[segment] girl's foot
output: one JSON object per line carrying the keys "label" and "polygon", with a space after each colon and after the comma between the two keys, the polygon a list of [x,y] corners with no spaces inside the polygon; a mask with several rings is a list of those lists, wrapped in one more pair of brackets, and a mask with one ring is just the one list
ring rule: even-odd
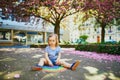
{"label": "girl's foot", "polygon": [[42,67],[38,65],[37,65],[33,67],[32,66],[32,71],[38,71],[42,70]]}
{"label": "girl's foot", "polygon": [[75,69],[76,71],[76,69],[80,63],[80,61],[75,61],[77,62],[73,63],[70,69],[74,71]]}

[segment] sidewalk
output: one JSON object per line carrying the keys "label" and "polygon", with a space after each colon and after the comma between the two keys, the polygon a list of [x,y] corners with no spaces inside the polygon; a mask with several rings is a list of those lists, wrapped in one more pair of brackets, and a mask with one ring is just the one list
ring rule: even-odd
{"label": "sidewalk", "polygon": [[[120,80],[120,56],[109,55],[105,54],[98,54],[94,52],[89,52],[75,51],[74,49],[70,48],[66,49],[62,49],[62,58],[66,61],[70,63],[74,62],[76,60],[81,60],[81,64],[78,67],[76,71],[66,70],[62,72],[57,72],[51,73],[53,72],[35,71],[31,71],[31,66],[32,66],[38,63],[39,59],[43,57],[44,55],[44,50],[40,48],[0,48],[0,80]],[[15,79],[15,75],[19,75],[17,78],[19,79]]]}
{"label": "sidewalk", "polygon": [[0,46],[0,48],[30,48],[30,46],[28,45],[15,45],[11,46]]}

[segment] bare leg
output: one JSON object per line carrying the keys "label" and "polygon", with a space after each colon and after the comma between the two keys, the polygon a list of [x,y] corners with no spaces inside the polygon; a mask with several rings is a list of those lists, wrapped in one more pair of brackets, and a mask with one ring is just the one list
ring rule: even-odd
{"label": "bare leg", "polygon": [[74,64],[70,64],[64,61],[60,60],[60,64],[64,66],[64,67],[72,70],[76,70],[76,69],[80,63],[80,61],[76,61]]}
{"label": "bare leg", "polygon": [[42,70],[42,66],[47,63],[47,60],[45,58],[41,58],[38,64],[38,66],[36,66],[32,67],[32,70],[35,71]]}
{"label": "bare leg", "polygon": [[62,60],[60,60],[60,64],[66,68],[70,68],[72,64],[70,64]]}
{"label": "bare leg", "polygon": [[44,64],[47,64],[47,60],[45,58],[41,58],[38,64],[40,66],[44,66]]}

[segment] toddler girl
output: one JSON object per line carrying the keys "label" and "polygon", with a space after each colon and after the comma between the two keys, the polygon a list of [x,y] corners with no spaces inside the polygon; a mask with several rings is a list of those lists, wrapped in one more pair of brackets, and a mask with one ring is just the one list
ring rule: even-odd
{"label": "toddler girl", "polygon": [[48,38],[48,45],[45,49],[45,58],[41,58],[39,62],[36,66],[31,69],[34,70],[42,70],[42,68],[44,65],[48,65],[52,67],[52,66],[57,65],[61,65],[66,68],[73,70],[76,70],[77,67],[80,63],[80,61],[77,61],[72,64],[70,64],[66,62],[61,59],[61,52],[60,54],[61,49],[59,45],[58,46],[59,41],[58,40],[58,36],[55,34],[50,34]]}

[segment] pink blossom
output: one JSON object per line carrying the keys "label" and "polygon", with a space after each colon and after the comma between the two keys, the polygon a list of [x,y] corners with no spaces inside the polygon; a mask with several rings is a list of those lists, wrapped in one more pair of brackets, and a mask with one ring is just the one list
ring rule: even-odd
{"label": "pink blossom", "polygon": [[69,50],[65,50],[64,53],[66,53],[78,55],[89,58],[94,59],[99,61],[104,60],[113,61],[120,62],[120,55],[112,55],[105,53],[89,52],[85,51],[83,51]]}

